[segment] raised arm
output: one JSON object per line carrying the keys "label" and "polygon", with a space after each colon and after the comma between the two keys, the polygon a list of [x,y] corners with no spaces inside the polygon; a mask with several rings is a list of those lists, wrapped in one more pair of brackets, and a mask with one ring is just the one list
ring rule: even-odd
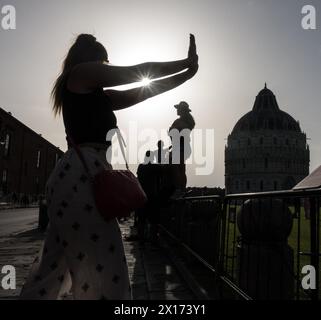
{"label": "raised arm", "polygon": [[190,67],[193,62],[193,54],[190,53],[195,51],[195,39],[193,35],[190,35],[190,42],[188,58],[181,60],[166,62],[148,62],[132,66],[114,66],[98,61],[82,63],[74,67],[68,78],[67,87],[72,91],[79,93],[88,93],[98,88],[111,87],[138,82],[147,76],[150,79],[155,79],[165,77],[182,71]]}
{"label": "raised arm", "polygon": [[124,109],[139,103],[147,99],[155,96],[175,88],[182,84],[194,76],[198,69],[198,65],[192,68],[191,68],[186,71],[172,76],[167,78],[154,81],[148,86],[135,88],[133,89],[123,91],[115,90],[105,90],[105,94],[109,97],[113,105],[113,110],[119,110]]}
{"label": "raised arm", "polygon": [[188,59],[168,62],[148,62],[132,66],[114,66],[102,63],[103,62],[90,62],[77,65],[71,72],[68,82],[68,88],[72,90],[72,91],[89,92],[97,88],[110,87],[139,82],[142,78],[147,77],[150,79],[160,78],[166,76],[179,72],[189,67],[189,60]]}

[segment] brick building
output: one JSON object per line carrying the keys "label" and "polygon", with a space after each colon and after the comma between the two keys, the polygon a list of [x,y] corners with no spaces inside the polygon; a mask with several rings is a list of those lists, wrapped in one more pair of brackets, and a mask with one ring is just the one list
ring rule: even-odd
{"label": "brick building", "polygon": [[19,200],[24,194],[31,198],[39,195],[44,194],[46,182],[56,163],[63,153],[59,148],[55,146],[11,115],[12,114],[0,108],[0,199],[8,198],[15,194]]}

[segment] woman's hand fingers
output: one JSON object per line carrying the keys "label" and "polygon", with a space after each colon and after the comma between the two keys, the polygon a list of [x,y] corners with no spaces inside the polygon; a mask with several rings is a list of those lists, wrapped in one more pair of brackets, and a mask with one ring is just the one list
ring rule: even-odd
{"label": "woman's hand fingers", "polygon": [[195,36],[192,34],[190,34],[190,42],[188,54],[188,57],[194,57],[192,56],[196,55],[196,47]]}
{"label": "woman's hand fingers", "polygon": [[192,34],[190,34],[190,43],[188,53],[188,58],[190,66],[197,64],[198,60],[198,58],[196,50],[195,36]]}
{"label": "woman's hand fingers", "polygon": [[196,48],[195,37],[193,34],[190,34],[190,47],[195,48]]}

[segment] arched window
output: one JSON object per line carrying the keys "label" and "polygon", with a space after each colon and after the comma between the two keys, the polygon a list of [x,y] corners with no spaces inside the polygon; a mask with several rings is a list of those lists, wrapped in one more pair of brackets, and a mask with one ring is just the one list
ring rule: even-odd
{"label": "arched window", "polygon": [[262,179],[260,182],[260,190],[263,191],[264,189],[264,183]]}
{"label": "arched window", "polygon": [[2,183],[6,183],[7,181],[7,176],[8,172],[7,169],[4,169],[2,173]]}
{"label": "arched window", "polygon": [[264,141],[264,138],[262,136],[260,139],[260,144],[262,145]]}
{"label": "arched window", "polygon": [[39,168],[40,166],[41,156],[41,152],[39,149],[37,152],[37,157],[36,168]]}
{"label": "arched window", "polygon": [[250,181],[248,181],[250,180],[246,181],[246,184],[247,190],[250,190],[251,185],[250,187]]}
{"label": "arched window", "polygon": [[274,136],[273,141],[274,145],[277,145],[277,138],[275,137]]}
{"label": "arched window", "polygon": [[11,136],[8,132],[5,137],[4,150],[4,155],[7,156],[9,155],[11,147]]}
{"label": "arched window", "polygon": [[6,169],[4,169],[2,173],[2,190],[4,194],[7,194],[7,188],[8,174],[8,170]]}

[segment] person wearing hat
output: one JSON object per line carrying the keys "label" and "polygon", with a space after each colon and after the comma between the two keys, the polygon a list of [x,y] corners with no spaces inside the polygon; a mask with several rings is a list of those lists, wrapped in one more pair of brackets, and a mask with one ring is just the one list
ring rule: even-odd
{"label": "person wearing hat", "polygon": [[191,154],[190,137],[191,132],[195,126],[195,122],[193,117],[191,114],[191,110],[187,102],[181,101],[180,103],[174,106],[177,110],[177,115],[180,117],[174,121],[169,130],[169,135],[172,141],[172,150],[170,156],[170,162],[173,166],[174,183],[177,189],[185,189],[187,180],[186,176],[186,172],[185,161],[189,158]]}
{"label": "person wearing hat", "polygon": [[193,117],[191,114],[191,110],[189,107],[188,103],[184,101],[182,101],[178,104],[173,106],[177,109],[177,114],[179,118],[175,120],[170,128],[170,130],[175,128],[181,131],[184,129],[194,130],[193,129],[195,126],[195,122]]}

